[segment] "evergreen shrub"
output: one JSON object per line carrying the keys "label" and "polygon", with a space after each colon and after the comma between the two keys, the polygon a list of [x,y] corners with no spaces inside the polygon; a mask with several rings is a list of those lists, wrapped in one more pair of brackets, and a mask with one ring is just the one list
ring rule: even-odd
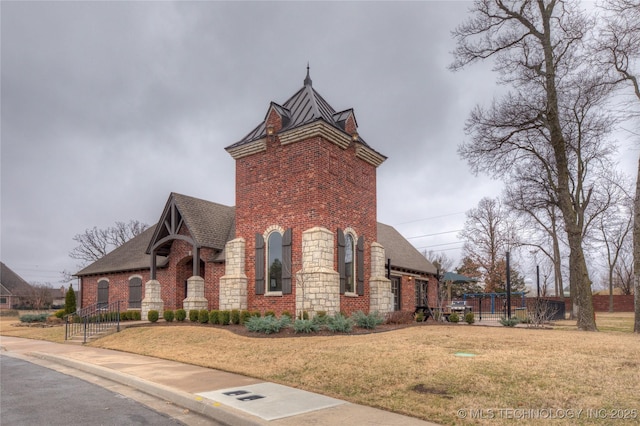
{"label": "evergreen shrub", "polygon": [[199,312],[199,310],[190,310],[188,316],[189,314],[189,321],[194,322],[198,322]]}
{"label": "evergreen shrub", "polygon": [[183,309],[177,309],[175,313],[175,319],[179,322],[183,322],[186,318],[186,311]]}
{"label": "evergreen shrub", "polygon": [[173,322],[175,316],[173,310],[165,310],[163,314],[163,316],[166,322]]}

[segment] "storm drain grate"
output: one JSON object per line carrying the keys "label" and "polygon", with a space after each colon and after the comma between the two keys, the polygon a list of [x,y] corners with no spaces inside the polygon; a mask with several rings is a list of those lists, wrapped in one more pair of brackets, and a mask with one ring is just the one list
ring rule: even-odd
{"label": "storm drain grate", "polygon": [[260,399],[265,397],[264,396],[255,394],[251,395],[249,395],[244,397],[236,398],[239,400],[244,402],[249,401]]}
{"label": "storm drain grate", "polygon": [[250,392],[243,390],[234,390],[236,391],[223,392],[224,395],[231,396],[236,396],[246,394]]}

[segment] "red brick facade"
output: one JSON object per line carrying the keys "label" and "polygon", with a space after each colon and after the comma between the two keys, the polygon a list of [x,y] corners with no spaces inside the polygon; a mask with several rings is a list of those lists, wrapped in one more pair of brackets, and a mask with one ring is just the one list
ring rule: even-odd
{"label": "red brick facade", "polygon": [[[369,312],[369,289],[367,280],[370,275],[370,245],[377,238],[376,203],[376,167],[357,157],[355,141],[346,150],[321,136],[283,145],[277,135],[267,137],[266,151],[240,158],[236,162],[236,236],[246,239],[246,260],[248,283],[248,304],[252,309],[295,312],[295,284],[292,294],[274,297],[255,294],[255,233],[263,234],[269,226],[276,225],[284,229],[291,228],[293,233],[292,268],[295,273],[301,269],[301,244],[303,231],[316,227],[323,227],[334,232],[339,228],[344,229],[351,227],[359,237],[363,235],[365,243],[364,259],[365,295],[357,297],[342,295],[340,301],[341,311],[348,313],[359,310]],[[277,131],[279,122],[274,117],[278,114],[272,113],[267,123]]]}

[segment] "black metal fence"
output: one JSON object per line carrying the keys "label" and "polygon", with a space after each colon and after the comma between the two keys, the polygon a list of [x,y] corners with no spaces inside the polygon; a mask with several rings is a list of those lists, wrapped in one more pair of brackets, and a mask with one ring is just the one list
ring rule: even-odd
{"label": "black metal fence", "polygon": [[[510,314],[512,318],[516,318],[522,320],[533,319],[546,321],[564,319],[565,317],[565,305],[563,300],[554,300],[543,298],[530,298],[526,297],[524,292],[515,292],[511,294]],[[506,293],[476,293],[472,294],[464,294],[463,299],[472,310],[477,321],[489,320],[496,321],[508,317],[509,312]]]}
{"label": "black metal fence", "polygon": [[108,304],[99,303],[79,310],[72,314],[65,316],[65,341],[79,335],[83,336],[83,343],[86,343],[88,338],[93,335],[115,328],[119,333],[120,329],[120,301],[116,301]]}

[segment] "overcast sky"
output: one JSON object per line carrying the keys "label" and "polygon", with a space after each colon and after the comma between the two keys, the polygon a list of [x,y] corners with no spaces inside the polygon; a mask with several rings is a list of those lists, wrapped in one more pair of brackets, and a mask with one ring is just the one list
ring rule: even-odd
{"label": "overcast sky", "polygon": [[[447,70],[454,44],[449,32],[465,18],[469,2],[102,2],[1,2],[1,260],[28,281],[60,285],[61,270],[78,271],[78,262],[67,255],[76,246],[73,236],[95,226],[101,228],[132,219],[155,224],[171,191],[234,206],[234,161],[223,148],[239,140],[262,121],[271,101],[281,104],[302,87],[308,62],[314,87],[337,111],[354,108],[361,137],[389,159],[378,168],[378,221],[393,226],[421,250],[443,251],[458,261],[462,244],[456,236],[465,222],[464,212],[476,206],[481,197],[499,195],[503,184],[471,175],[465,162],[457,157],[457,148],[464,138],[463,125],[473,105],[488,103],[496,90],[489,63],[455,73]],[[623,170],[634,173],[638,152],[622,143]]]}

